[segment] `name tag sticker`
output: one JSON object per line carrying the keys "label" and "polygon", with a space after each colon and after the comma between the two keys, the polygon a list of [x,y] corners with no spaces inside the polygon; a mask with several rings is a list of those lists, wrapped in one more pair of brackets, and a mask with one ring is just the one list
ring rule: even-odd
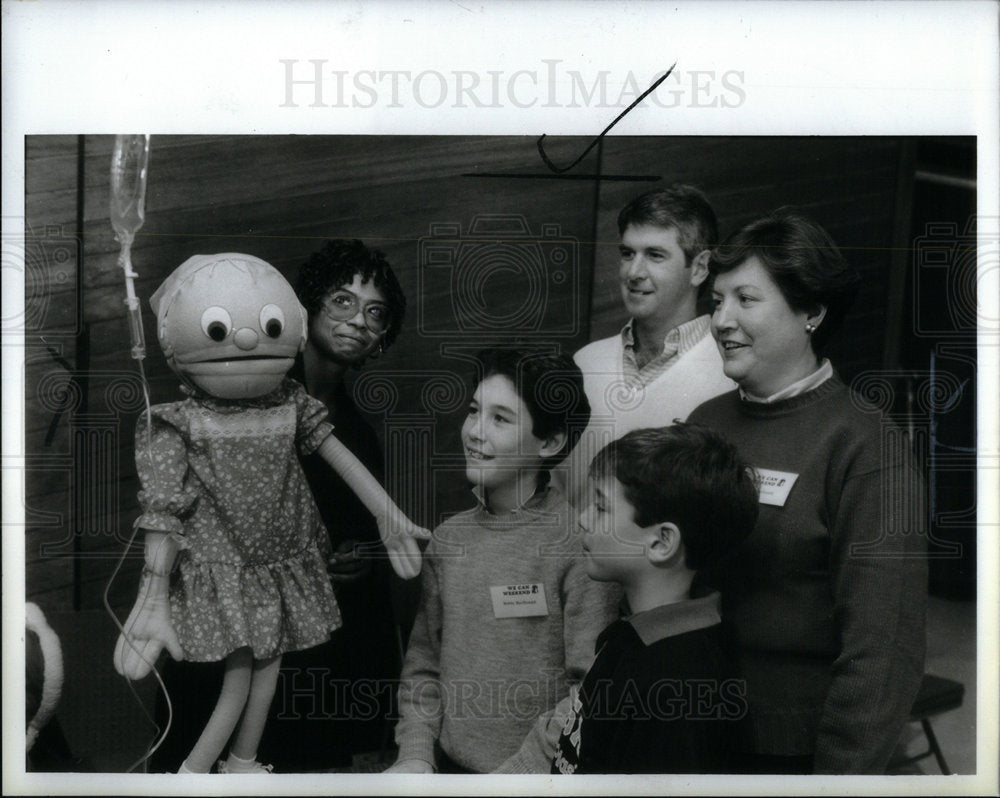
{"label": "name tag sticker", "polygon": [[495,618],[507,618],[547,616],[548,612],[544,586],[542,583],[501,586],[490,586],[490,591],[494,614]]}
{"label": "name tag sticker", "polygon": [[767,469],[757,468],[756,472],[759,479],[759,503],[775,506],[784,506],[791,490],[798,478],[798,474]]}

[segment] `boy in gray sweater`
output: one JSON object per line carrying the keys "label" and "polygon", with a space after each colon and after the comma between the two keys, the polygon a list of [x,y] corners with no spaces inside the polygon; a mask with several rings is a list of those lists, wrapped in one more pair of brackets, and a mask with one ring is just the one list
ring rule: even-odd
{"label": "boy in gray sweater", "polygon": [[585,674],[592,660],[596,635],[616,617],[621,592],[615,586],[589,580],[582,557],[576,516],[549,478],[551,468],[564,458],[590,419],[581,372],[569,356],[491,349],[480,354],[476,387],[462,431],[467,477],[472,484],[478,506],[449,518],[435,530],[425,555],[422,600],[409,641],[399,689],[398,757],[390,772],[490,772],[517,750],[539,714],[551,710]]}

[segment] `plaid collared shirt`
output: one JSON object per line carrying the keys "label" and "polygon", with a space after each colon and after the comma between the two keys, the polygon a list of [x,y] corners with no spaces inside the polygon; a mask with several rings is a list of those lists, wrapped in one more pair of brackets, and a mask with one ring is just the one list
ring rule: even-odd
{"label": "plaid collared shirt", "polygon": [[672,329],[665,335],[663,352],[646,364],[643,368],[639,369],[636,359],[633,329],[634,320],[630,320],[621,331],[623,343],[623,378],[630,387],[645,387],[664,373],[684,354],[691,349],[706,335],[710,333],[710,316],[705,314]]}

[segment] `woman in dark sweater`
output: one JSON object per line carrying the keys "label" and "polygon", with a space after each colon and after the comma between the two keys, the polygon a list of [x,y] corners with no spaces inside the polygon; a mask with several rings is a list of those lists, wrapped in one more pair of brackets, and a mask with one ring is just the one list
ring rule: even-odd
{"label": "woman in dark sweater", "polygon": [[741,676],[746,680],[749,711],[742,769],[750,772],[882,773],[888,762],[921,681],[925,641],[926,569],[922,478],[914,469],[909,444],[900,430],[848,389],[820,352],[852,300],[860,279],[822,228],[801,216],[781,211],[744,227],[713,253],[713,331],[727,374],[740,388],[702,404],[688,418],[725,433],[760,477],[760,513],[757,526],[727,570],[708,577],[722,591],[724,614],[736,628]]}

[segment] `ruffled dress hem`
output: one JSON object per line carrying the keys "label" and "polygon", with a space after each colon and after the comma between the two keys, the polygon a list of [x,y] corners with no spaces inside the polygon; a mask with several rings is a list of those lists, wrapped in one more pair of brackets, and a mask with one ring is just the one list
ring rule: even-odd
{"label": "ruffled dress hem", "polygon": [[266,563],[197,562],[182,556],[171,594],[171,613],[186,659],[194,661],[219,661],[241,647],[250,646],[255,659],[266,659],[288,652],[310,648],[328,640],[331,633],[342,625],[341,615],[322,557],[314,547],[294,554],[282,561]]}

